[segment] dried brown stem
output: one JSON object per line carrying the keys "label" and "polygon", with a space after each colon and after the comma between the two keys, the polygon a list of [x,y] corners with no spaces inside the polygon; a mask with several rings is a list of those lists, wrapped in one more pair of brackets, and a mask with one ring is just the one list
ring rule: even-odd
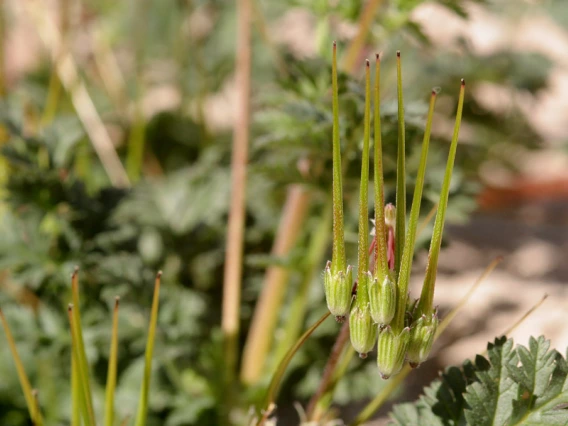
{"label": "dried brown stem", "polygon": [[241,293],[243,246],[245,222],[245,198],[247,167],[250,113],[251,57],[251,7],[250,0],[238,0],[237,5],[236,85],[237,89],[236,116],[234,127],[232,160],[231,164],[232,176],[232,184],[227,236],[223,290],[222,327],[224,346],[224,360],[225,376],[227,388],[224,393],[227,399],[224,408],[227,415],[232,403],[232,395],[231,388],[234,382],[237,359]]}
{"label": "dried brown stem", "polygon": [[343,65],[344,70],[349,73],[353,72],[357,64],[361,62],[359,59],[367,34],[372,23],[375,18],[375,14],[382,2],[382,0],[369,0],[366,5],[359,18],[358,28],[358,32],[351,42],[345,57]]}
{"label": "dried brown stem", "polygon": [[[286,267],[274,266],[267,269],[264,283],[253,317],[247,341],[244,348],[241,372],[241,379],[244,383],[251,384],[257,382],[260,378],[272,340],[273,333],[278,319],[279,309],[284,297],[289,275],[289,271]],[[310,197],[310,193],[300,185],[290,187],[272,251],[274,257],[285,257],[295,244],[308,211]]]}

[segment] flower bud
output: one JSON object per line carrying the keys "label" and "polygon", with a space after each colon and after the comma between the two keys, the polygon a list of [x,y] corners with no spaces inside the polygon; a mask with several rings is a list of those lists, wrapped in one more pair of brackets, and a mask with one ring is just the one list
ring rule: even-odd
{"label": "flower bud", "polygon": [[410,336],[410,341],[407,352],[407,359],[411,367],[416,368],[427,359],[432,347],[439,321],[436,313],[432,313],[430,316],[422,315],[412,326]]}
{"label": "flower bud", "polygon": [[385,224],[387,228],[391,228],[394,230],[396,226],[396,208],[393,204],[389,203],[384,207],[385,223]]}
{"label": "flower bud", "polygon": [[[369,305],[368,303],[355,303],[350,312],[349,320],[350,336],[352,345],[359,354],[361,358],[366,358],[368,352],[372,350],[375,344],[377,336],[377,328],[371,317]],[[362,279],[367,280],[371,279],[371,274],[365,274]],[[359,287],[367,288],[366,283]]]}
{"label": "flower bud", "polygon": [[375,323],[382,325],[388,325],[394,317],[396,310],[396,287],[388,275],[387,275],[381,284],[376,278],[372,280],[369,286],[369,297],[371,317]]}
{"label": "flower bud", "polygon": [[377,363],[380,375],[385,380],[396,374],[401,370],[404,363],[406,353],[410,338],[410,329],[407,327],[397,334],[392,330],[390,326],[388,326],[379,331],[378,340],[378,352]]}
{"label": "flower bud", "polygon": [[331,314],[335,316],[338,322],[343,322],[350,309],[352,298],[352,275],[351,266],[347,266],[345,271],[339,271],[333,274],[330,261],[328,261],[324,272],[324,287],[327,304]]}

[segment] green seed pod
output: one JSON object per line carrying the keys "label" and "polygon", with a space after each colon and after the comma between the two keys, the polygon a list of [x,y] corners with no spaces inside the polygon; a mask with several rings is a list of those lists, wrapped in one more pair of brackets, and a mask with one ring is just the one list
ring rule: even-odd
{"label": "green seed pod", "polygon": [[376,278],[372,280],[368,288],[369,292],[370,310],[373,321],[378,324],[383,325],[389,325],[394,316],[396,309],[396,286],[387,275],[381,284]]}
{"label": "green seed pod", "polygon": [[378,352],[377,363],[380,375],[385,380],[396,374],[401,370],[404,363],[406,353],[410,339],[410,330],[407,326],[398,335],[393,331],[389,325],[383,329],[379,331],[378,340]]}
{"label": "green seed pod", "polygon": [[345,320],[345,316],[349,313],[352,299],[352,273],[351,266],[347,266],[346,271],[339,271],[334,274],[332,273],[331,262],[328,260],[324,273],[324,287],[327,304],[331,314],[335,316],[337,321],[341,323]]}
{"label": "green seed pod", "polygon": [[[377,329],[371,317],[369,305],[368,303],[355,303],[351,310],[349,320],[350,336],[352,345],[361,358],[366,358],[368,352],[372,350],[375,344],[377,337]],[[364,275],[366,281],[371,279],[371,275],[369,273]],[[366,284],[359,287],[365,288]]]}
{"label": "green seed pod", "polygon": [[439,321],[435,312],[429,316],[423,315],[412,325],[410,341],[407,352],[407,359],[412,368],[416,368],[427,359],[432,348]]}

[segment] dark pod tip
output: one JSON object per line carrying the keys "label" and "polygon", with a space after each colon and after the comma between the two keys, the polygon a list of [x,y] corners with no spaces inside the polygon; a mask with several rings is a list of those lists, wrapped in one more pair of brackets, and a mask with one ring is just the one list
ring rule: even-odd
{"label": "dark pod tip", "polygon": [[359,353],[360,360],[361,359],[366,359],[368,355],[367,353]]}
{"label": "dark pod tip", "polygon": [[344,316],[336,316],[335,318],[336,322],[341,324],[345,321],[346,317]]}
{"label": "dark pod tip", "polygon": [[120,296],[115,296],[115,307],[117,307],[119,305],[120,301]]}
{"label": "dark pod tip", "polygon": [[421,365],[418,363],[409,362],[409,366],[413,369],[415,369],[419,367]]}
{"label": "dark pod tip", "polygon": [[400,50],[397,50],[396,54],[398,58],[399,57],[400,59],[401,54]]}
{"label": "dark pod tip", "polygon": [[375,56],[376,56],[376,60],[379,61],[380,61],[380,53],[376,53]]}
{"label": "dark pod tip", "polygon": [[437,95],[441,92],[441,88],[439,87],[433,87],[432,90],[432,95],[436,96]]}
{"label": "dark pod tip", "polygon": [[370,62],[367,58],[365,61],[367,69],[368,68],[370,67]]}
{"label": "dark pod tip", "polygon": [[159,270],[156,275],[156,278],[161,278],[161,277],[163,273],[161,270]]}
{"label": "dark pod tip", "polygon": [[68,305],[68,310],[70,313],[73,309],[73,305],[74,304],[70,303]]}
{"label": "dark pod tip", "polygon": [[461,86],[465,86],[465,79],[462,78],[461,81]]}
{"label": "dark pod tip", "polygon": [[336,48],[337,47],[337,43],[334,39],[333,44],[333,48]]}

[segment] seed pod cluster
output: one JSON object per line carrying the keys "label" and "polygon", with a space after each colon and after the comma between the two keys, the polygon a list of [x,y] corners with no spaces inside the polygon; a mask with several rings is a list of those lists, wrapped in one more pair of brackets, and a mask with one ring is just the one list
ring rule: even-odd
{"label": "seed pod cluster", "polygon": [[[398,205],[385,204],[382,153],[380,101],[380,57],[376,54],[375,80],[373,98],[374,150],[374,229],[369,233],[368,216],[368,198],[371,127],[371,88],[370,63],[366,60],[364,126],[359,204],[358,261],[357,279],[353,283],[351,267],[346,264],[344,230],[341,155],[339,132],[337,69],[337,50],[334,42],[332,69],[333,125],[333,237],[332,260],[327,263],[324,273],[324,286],[328,308],[340,323],[349,316],[351,344],[361,357],[366,357],[378,341],[377,365],[381,376],[386,379],[399,372],[407,360],[411,367],[416,367],[426,360],[432,348],[439,322],[433,299],[438,259],[459,132],[463,107],[465,84],[462,79],[454,130],[434,226],[425,278],[420,297],[417,301],[410,303],[408,289],[424,182],[432,122],[437,90],[432,91],[410,214],[406,219],[405,144],[404,110],[402,88],[401,55],[397,53],[398,137],[396,200]],[[369,235],[374,236],[369,248]]]}

